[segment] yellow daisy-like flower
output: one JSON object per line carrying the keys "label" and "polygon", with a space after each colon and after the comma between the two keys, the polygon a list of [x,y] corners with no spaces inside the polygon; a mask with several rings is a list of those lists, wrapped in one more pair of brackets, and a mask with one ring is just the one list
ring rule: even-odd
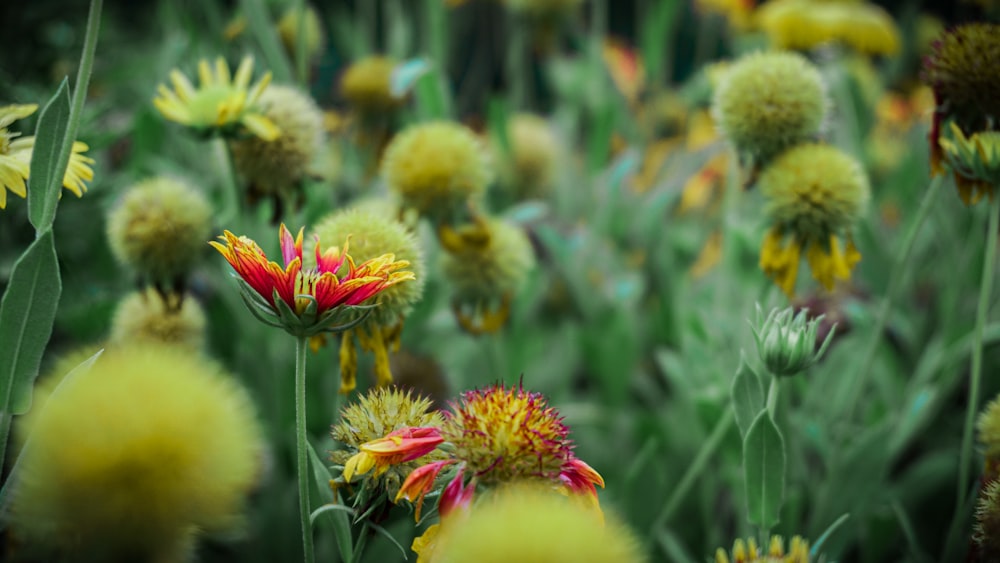
{"label": "yellow daisy-like flower", "polygon": [[815,279],[827,289],[832,291],[835,279],[848,280],[853,267],[861,258],[850,236],[851,228],[864,211],[870,196],[868,180],[858,162],[838,149],[823,144],[803,144],[795,147],[778,156],[762,173],[759,180],[761,191],[768,200],[766,211],[773,224],[762,245],[760,267],[788,296],[793,297],[801,253],[805,250],[808,263]]}
{"label": "yellow daisy-like flower", "polygon": [[[35,136],[21,137],[19,132],[11,132],[8,128],[13,122],[31,115],[37,110],[37,104],[0,106],[0,209],[6,208],[6,190],[25,199],[27,191],[25,181],[29,178],[32,153],[35,141]],[[63,179],[63,186],[80,198],[87,189],[86,182],[93,180],[94,174],[91,166],[96,161],[81,154],[89,148],[84,142],[75,141],[72,147],[69,165]]]}
{"label": "yellow daisy-like flower", "polygon": [[793,536],[786,553],[782,536],[772,535],[766,553],[761,551],[754,539],[750,538],[745,542],[741,539],[737,539],[732,548],[732,560],[724,549],[720,548],[716,551],[715,558],[716,563],[764,563],[809,563],[810,559],[808,542],[799,536]]}
{"label": "yellow daisy-like flower", "polygon": [[175,68],[170,74],[173,91],[162,83],[158,87],[158,95],[153,101],[155,107],[167,118],[205,134],[216,133],[232,136],[244,128],[264,140],[274,140],[280,136],[280,129],[265,116],[255,105],[271,80],[271,73],[267,71],[257,83],[250,87],[250,81],[253,70],[253,59],[247,55],[241,62],[234,77],[230,73],[229,66],[222,57],[217,58],[213,67],[205,58],[198,63],[199,88],[195,88],[185,75]]}
{"label": "yellow daisy-like flower", "polygon": [[771,0],[760,7],[755,14],[759,25],[768,35],[776,48],[807,50],[828,42],[840,42],[860,52],[876,55],[889,55],[898,51],[900,43],[899,32],[891,16],[877,5],[864,2],[815,0]]}

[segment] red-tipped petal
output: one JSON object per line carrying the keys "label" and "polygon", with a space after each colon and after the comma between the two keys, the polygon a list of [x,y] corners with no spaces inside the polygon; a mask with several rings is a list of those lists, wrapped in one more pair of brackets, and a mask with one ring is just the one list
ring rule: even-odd
{"label": "red-tipped petal", "polygon": [[431,490],[438,475],[445,467],[456,462],[455,460],[443,460],[419,467],[409,474],[401,487],[394,501],[398,503],[401,499],[405,499],[416,505],[415,519],[419,521],[422,504],[424,497]]}
{"label": "red-tipped petal", "polygon": [[286,267],[291,264],[295,258],[299,258],[301,263],[302,257],[303,228],[300,230],[294,239],[283,222],[279,229],[279,237],[282,255]]}
{"label": "red-tipped petal", "polygon": [[474,481],[466,485],[464,482],[464,467],[461,467],[456,476],[445,488],[441,495],[438,507],[439,513],[442,519],[456,509],[463,510],[467,508],[471,503],[473,495],[475,491],[475,485]]}

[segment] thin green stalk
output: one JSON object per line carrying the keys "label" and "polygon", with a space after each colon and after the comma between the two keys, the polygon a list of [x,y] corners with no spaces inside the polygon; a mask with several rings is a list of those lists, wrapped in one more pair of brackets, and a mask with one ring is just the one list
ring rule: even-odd
{"label": "thin green stalk", "polygon": [[288,58],[280,42],[277,32],[266,7],[262,0],[241,0],[240,4],[247,19],[248,27],[259,43],[264,55],[269,69],[272,73],[276,83],[287,83],[292,81],[293,73]]}
{"label": "thin green stalk", "polygon": [[852,420],[855,409],[870,372],[889,317],[891,309],[906,273],[907,266],[918,234],[929,213],[939,187],[945,176],[940,175],[933,178],[923,197],[921,204],[899,252],[895,258],[892,266],[885,296],[880,306],[874,327],[863,354],[860,366],[848,389],[848,400],[844,405],[847,415],[843,420],[848,421]]}
{"label": "thin green stalk", "polygon": [[299,492],[300,521],[302,529],[304,559],[305,563],[313,563],[314,557],[313,535],[310,523],[309,481],[307,430],[306,425],[306,364],[307,338],[301,336],[296,338],[295,385],[295,407],[297,451],[297,473]]}
{"label": "thin green stalk", "polygon": [[770,414],[772,420],[776,420],[776,412],[779,393],[779,377],[772,375],[772,378],[769,387],[766,403],[766,407]]}
{"label": "thin green stalk", "polygon": [[296,16],[296,34],[295,57],[296,79],[303,88],[308,88],[307,50],[306,33],[306,4],[305,0],[298,0],[295,2]]}
{"label": "thin green stalk", "polygon": [[991,297],[996,265],[997,233],[1000,216],[1000,198],[996,198],[991,204],[988,226],[987,239],[977,312],[972,352],[969,392],[960,456],[956,512],[961,509],[962,502],[969,484],[969,476],[972,452],[972,438],[975,419],[978,413],[983,359],[983,335]]}
{"label": "thin green stalk", "polygon": [[[241,188],[231,146],[227,140],[220,137],[217,141],[221,146],[222,153],[224,154],[224,165],[226,168],[226,175],[225,186],[223,189],[223,210],[220,216],[219,224],[226,225],[230,225],[235,218],[241,215],[242,199]],[[232,225],[228,228],[232,229]]]}
{"label": "thin green stalk", "polygon": [[707,464],[721,443],[734,419],[734,412],[732,408],[726,408],[724,413],[718,420],[712,432],[697,454],[654,522],[653,527],[654,532],[663,528],[670,519],[694,484],[698,476],[702,475]]}

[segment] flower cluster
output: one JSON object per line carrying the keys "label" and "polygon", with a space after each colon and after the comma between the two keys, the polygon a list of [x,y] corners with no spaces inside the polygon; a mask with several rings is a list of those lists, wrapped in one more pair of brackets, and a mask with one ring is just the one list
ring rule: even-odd
{"label": "flower cluster", "polygon": [[774,563],[809,563],[810,559],[808,542],[799,536],[794,536],[790,542],[786,553],[783,538],[776,535],[770,537],[767,551],[763,552],[758,546],[755,539],[750,538],[745,541],[738,538],[734,543],[731,554],[732,560],[723,548],[716,550],[715,559],[716,563]]}

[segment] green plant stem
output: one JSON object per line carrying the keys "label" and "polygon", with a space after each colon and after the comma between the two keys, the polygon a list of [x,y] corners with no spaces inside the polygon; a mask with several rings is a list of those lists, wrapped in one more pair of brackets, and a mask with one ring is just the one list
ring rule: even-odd
{"label": "green plant stem", "polygon": [[295,4],[296,14],[296,33],[295,56],[295,64],[297,79],[300,85],[304,88],[308,89],[307,47],[306,26],[306,4],[305,0],[297,0]]}
{"label": "green plant stem", "polygon": [[240,0],[250,31],[256,36],[265,57],[269,69],[273,74],[275,83],[286,83],[291,82],[293,73],[288,58],[283,48],[272,20],[262,0]]}
{"label": "green plant stem", "polygon": [[777,413],[776,413],[779,394],[779,390],[780,384],[778,376],[772,375],[772,378],[769,387],[766,403],[766,407],[770,414],[772,420],[776,420]]}
{"label": "green plant stem", "polygon": [[851,421],[861,392],[864,388],[887,323],[892,306],[906,273],[906,269],[918,234],[929,213],[939,187],[945,177],[941,175],[932,179],[929,187],[926,191],[921,204],[899,252],[895,257],[891,270],[886,293],[880,306],[874,327],[863,354],[860,366],[848,390],[848,401],[843,404],[846,414],[845,421]]}
{"label": "green plant stem", "polygon": [[220,216],[219,222],[223,225],[228,225],[231,230],[235,226],[230,223],[241,215],[242,200],[241,187],[231,146],[225,138],[220,138],[216,141],[221,145],[221,149],[224,155],[224,165],[226,168],[226,185],[223,189],[223,210]]}
{"label": "green plant stem", "polygon": [[718,420],[708,439],[704,442],[697,454],[654,522],[653,527],[654,532],[664,527],[679,507],[681,503],[694,484],[697,477],[703,474],[706,465],[721,443],[734,419],[734,412],[732,408],[726,408],[724,413]]}
{"label": "green plant stem", "polygon": [[996,265],[998,218],[1000,218],[1000,198],[996,198],[991,204],[987,234],[987,238],[974,333],[968,398],[960,454],[956,512],[960,511],[969,483],[969,476],[972,452],[972,439],[975,420],[979,410],[979,399],[981,383],[983,356],[983,336],[986,319],[988,315]]}
{"label": "green plant stem", "polygon": [[297,475],[298,479],[300,518],[302,530],[304,557],[305,563],[313,563],[314,558],[313,536],[310,521],[309,483],[308,450],[306,420],[306,355],[308,347],[307,337],[298,336],[296,340],[295,385],[295,409],[297,452]]}

